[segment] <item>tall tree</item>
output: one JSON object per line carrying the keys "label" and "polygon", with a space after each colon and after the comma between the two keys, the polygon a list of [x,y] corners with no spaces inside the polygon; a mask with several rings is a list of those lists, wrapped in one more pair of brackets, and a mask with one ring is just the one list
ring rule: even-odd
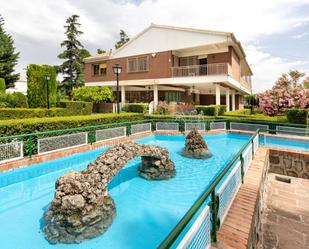
{"label": "tall tree", "polygon": [[124,30],[120,30],[120,40],[115,44],[115,48],[118,49],[121,47],[130,40],[130,39],[127,34],[126,34]]}
{"label": "tall tree", "polygon": [[83,33],[80,29],[81,24],[77,22],[79,17],[78,15],[72,15],[66,20],[65,31],[67,38],[61,43],[61,47],[65,47],[65,49],[62,53],[58,55],[58,58],[65,60],[60,67],[61,72],[64,74],[63,80],[59,86],[61,92],[62,92],[71,98],[73,89],[84,85],[84,66],[83,59],[91,54],[83,47],[83,46],[78,39],[79,36],[83,34]]}
{"label": "tall tree", "polygon": [[278,79],[276,83],[277,86],[287,90],[291,88],[294,88],[302,85],[301,81],[301,78],[305,76],[305,73],[300,72],[297,70],[290,70],[288,74],[285,73],[281,75]]}
{"label": "tall tree", "polygon": [[12,38],[4,29],[4,20],[2,16],[0,14],[0,78],[1,78],[5,79],[6,87],[6,88],[13,87],[15,82],[19,79],[19,74],[14,74],[14,67],[16,66],[19,56],[19,52],[15,52],[15,48],[13,39]]}
{"label": "tall tree", "polygon": [[103,54],[107,52],[103,49],[99,48],[97,50],[97,54]]}

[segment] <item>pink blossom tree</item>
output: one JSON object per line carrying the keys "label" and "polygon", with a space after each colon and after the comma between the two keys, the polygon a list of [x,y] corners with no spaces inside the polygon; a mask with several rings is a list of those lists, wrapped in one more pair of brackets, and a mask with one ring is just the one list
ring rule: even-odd
{"label": "pink blossom tree", "polygon": [[287,109],[292,108],[309,108],[309,90],[304,87],[306,83],[306,78],[302,83],[300,80],[305,74],[298,72],[300,71],[295,70],[290,72],[287,74],[283,74],[277,81],[272,89],[268,90],[263,93],[257,94],[257,98],[259,99],[259,106],[261,111],[265,114],[269,116],[274,116],[278,114],[283,114]]}

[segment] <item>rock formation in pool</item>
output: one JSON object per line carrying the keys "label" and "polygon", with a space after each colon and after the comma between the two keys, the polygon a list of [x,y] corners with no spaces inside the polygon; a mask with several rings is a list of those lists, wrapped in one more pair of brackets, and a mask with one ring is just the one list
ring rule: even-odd
{"label": "rock formation in pool", "polygon": [[111,180],[126,164],[130,160],[138,156],[142,156],[142,163],[139,169],[140,175],[146,179],[155,180],[167,179],[175,176],[176,172],[174,164],[169,157],[168,150],[160,147],[129,142],[116,145],[100,155],[95,161],[90,163],[85,170],[78,172],[73,171],[62,176],[56,181],[54,198],[44,216],[45,224],[43,229],[47,240],[53,243],[78,243],[86,239],[93,238],[103,233],[112,223],[116,212],[115,203],[108,193],[107,186]]}
{"label": "rock formation in pool", "polygon": [[197,158],[204,159],[208,158],[212,156],[212,154],[208,148],[208,147],[204,139],[200,133],[196,130],[192,130],[186,137],[186,140],[185,147],[183,151],[183,155],[187,157],[193,158]]}

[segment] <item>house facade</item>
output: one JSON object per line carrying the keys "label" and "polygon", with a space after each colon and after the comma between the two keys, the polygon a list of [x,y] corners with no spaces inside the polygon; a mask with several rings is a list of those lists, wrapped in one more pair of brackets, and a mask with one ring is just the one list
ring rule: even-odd
{"label": "house facade", "polygon": [[243,108],[243,96],[251,93],[251,80],[252,72],[247,62],[245,53],[239,41],[237,41],[233,33],[183,28],[151,24],[151,25],[116,51],[91,57],[85,58],[85,76],[86,86],[109,86],[114,92],[116,88],[116,78],[112,68],[116,63],[122,67],[119,84],[121,91],[121,100],[122,104],[130,102],[153,102],[154,110],[160,101],[193,103],[201,105],[220,104],[226,105],[228,110],[234,110]]}

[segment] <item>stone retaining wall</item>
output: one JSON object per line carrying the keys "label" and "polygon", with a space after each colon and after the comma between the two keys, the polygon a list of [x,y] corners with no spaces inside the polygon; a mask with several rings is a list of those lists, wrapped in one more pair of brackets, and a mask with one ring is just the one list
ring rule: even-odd
{"label": "stone retaining wall", "polygon": [[295,177],[307,179],[309,179],[309,153],[307,152],[300,152],[292,151],[281,149],[280,150],[274,149],[270,149],[269,152],[269,164],[270,162],[269,172],[272,173],[280,174]]}

